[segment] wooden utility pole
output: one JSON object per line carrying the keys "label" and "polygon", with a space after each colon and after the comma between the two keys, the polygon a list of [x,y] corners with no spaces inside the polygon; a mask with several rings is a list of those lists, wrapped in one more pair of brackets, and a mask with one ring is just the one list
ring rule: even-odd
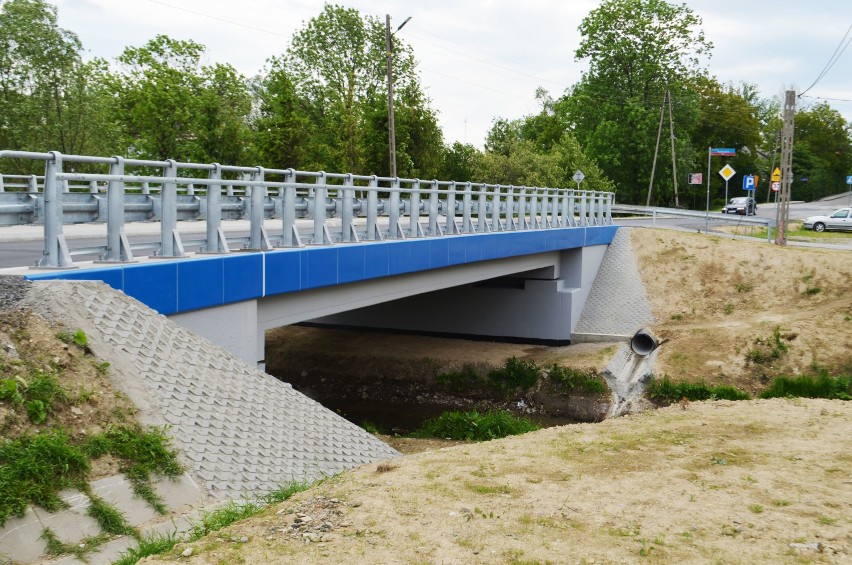
{"label": "wooden utility pole", "polygon": [[781,142],[782,151],[781,156],[781,185],[776,214],[776,223],[777,231],[775,244],[785,246],[787,242],[787,227],[789,216],[789,206],[791,194],[792,172],[792,157],[794,129],[796,91],[788,90],[785,95],[784,111],[783,115],[784,123]]}
{"label": "wooden utility pole", "polygon": [[668,97],[668,91],[666,91],[661,105],[661,114],[658,129],[658,133],[656,142],[655,151],[652,163],[652,167],[646,203],[646,207],[650,206],[652,192],[655,174],[655,171],[661,135],[666,101]]}
{"label": "wooden utility pole", "polygon": [[672,100],[670,91],[665,91],[668,98],[669,108],[670,130],[672,158],[673,183],[675,207],[679,208],[676,160],[675,143],[675,137],[673,128],[672,107]]}

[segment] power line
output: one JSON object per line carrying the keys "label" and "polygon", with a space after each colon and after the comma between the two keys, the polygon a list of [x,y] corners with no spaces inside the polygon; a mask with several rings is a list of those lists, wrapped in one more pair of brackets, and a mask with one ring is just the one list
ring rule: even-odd
{"label": "power line", "polygon": [[811,89],[823,78],[834,65],[839,58],[852,41],[852,37],[851,36],[847,42],[847,38],[852,30],[852,23],[849,27],[827,63],[823,69],[811,85],[799,94],[799,98]]}
{"label": "power line", "polygon": [[292,36],[244,24],[223,18],[214,16],[204,13],[177,6],[158,0],[148,0],[149,2],[167,7],[213,20],[233,25],[247,29],[281,37],[285,37],[289,38]]}

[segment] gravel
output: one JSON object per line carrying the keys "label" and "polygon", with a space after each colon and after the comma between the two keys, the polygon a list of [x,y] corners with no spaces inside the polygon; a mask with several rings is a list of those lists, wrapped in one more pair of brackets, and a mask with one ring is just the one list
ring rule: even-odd
{"label": "gravel", "polygon": [[15,308],[28,292],[31,283],[27,280],[20,276],[0,275],[0,311],[9,310]]}

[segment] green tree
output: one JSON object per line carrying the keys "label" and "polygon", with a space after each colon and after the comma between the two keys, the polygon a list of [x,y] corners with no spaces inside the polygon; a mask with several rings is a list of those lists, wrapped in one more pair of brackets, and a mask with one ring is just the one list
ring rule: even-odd
{"label": "green tree", "polygon": [[[589,61],[589,69],[563,100],[564,109],[575,135],[587,154],[594,156],[606,175],[614,181],[622,202],[644,202],[651,170],[661,105],[665,91],[670,90],[674,102],[675,134],[690,131],[697,118],[697,95],[687,88],[688,81],[701,74],[700,61],[712,48],[700,28],[701,20],[685,5],[674,5],[662,0],[606,0],[583,20],[579,28],[583,38],[575,56]],[[681,141],[678,154],[689,153],[688,144]],[[670,199],[672,192],[660,189],[663,201]],[[657,170],[664,171],[664,167],[667,158],[660,157]],[[690,162],[692,155],[681,157],[683,167]]]}
{"label": "green tree", "polygon": [[190,40],[176,40],[164,35],[158,35],[141,48],[127,47],[118,60],[123,65],[122,72],[116,77],[115,86],[126,123],[129,153],[148,158],[238,163],[246,149],[248,130],[247,118],[250,110],[250,96],[246,80],[229,65],[202,66],[205,46]]}
{"label": "green tree", "polygon": [[100,59],[85,63],[81,60],[82,44],[73,32],[58,27],[56,7],[41,0],[8,0],[0,6],[0,128],[0,147],[36,151],[58,150],[64,153],[97,152],[114,148],[109,121],[110,97],[104,86],[106,63]]}
{"label": "green tree", "polygon": [[798,112],[795,118],[795,126],[793,156],[793,165],[794,179],[791,190],[794,197],[810,200],[846,191],[846,177],[852,170],[852,128],[837,110],[824,103],[819,103],[812,108]]}

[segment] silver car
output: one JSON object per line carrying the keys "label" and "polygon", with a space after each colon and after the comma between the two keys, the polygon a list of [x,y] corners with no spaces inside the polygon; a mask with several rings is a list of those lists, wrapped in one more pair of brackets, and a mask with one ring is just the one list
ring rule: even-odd
{"label": "silver car", "polygon": [[822,232],[828,230],[845,230],[852,231],[852,208],[841,208],[827,215],[813,216],[806,218],[803,222],[804,229],[812,229],[817,232]]}

